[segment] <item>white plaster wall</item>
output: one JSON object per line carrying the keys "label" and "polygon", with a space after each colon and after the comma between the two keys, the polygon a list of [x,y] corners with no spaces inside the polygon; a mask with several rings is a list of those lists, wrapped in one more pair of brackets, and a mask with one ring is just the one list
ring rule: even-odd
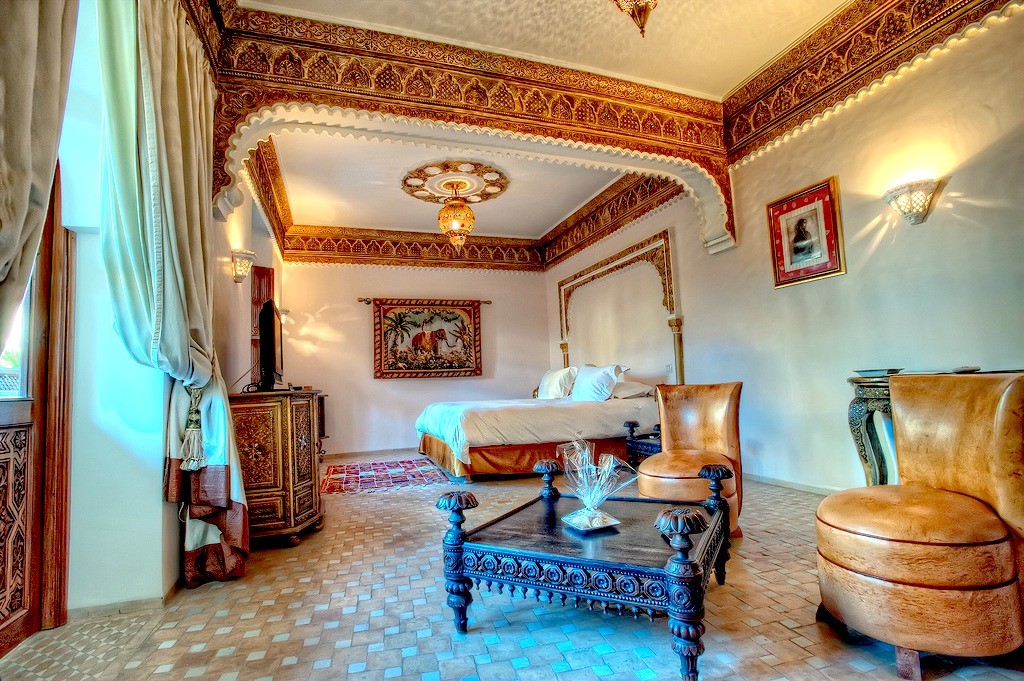
{"label": "white plaster wall", "polygon": [[237,392],[250,382],[251,356],[251,303],[252,279],[248,278],[240,283],[235,283],[231,275],[231,249],[247,249],[256,253],[254,265],[275,268],[275,299],[280,302],[283,277],[283,262],[273,243],[269,230],[246,185],[241,184],[242,202],[228,217],[226,221],[214,221],[210,250],[214,255],[214,334],[220,365],[231,392]]}
{"label": "white plaster wall", "polygon": [[71,428],[70,533],[68,607],[72,609],[162,598],[177,578],[178,526],[174,505],[163,502],[165,379],[161,372],[138,364],[131,359],[113,328],[110,294],[102,268],[98,233],[78,233],[73,393]]}
{"label": "white plaster wall", "polygon": [[231,249],[252,249],[252,229],[251,219],[253,202],[244,184],[242,190],[243,202],[228,217],[227,222],[211,221],[210,251],[213,255],[213,332],[218,358],[223,376],[229,387],[237,380],[239,385],[245,385],[248,381],[250,364],[250,318],[251,282],[248,278],[241,283],[235,283],[231,273]]}
{"label": "white plaster wall", "polygon": [[65,226],[78,232],[76,263],[73,388],[72,401],[68,608],[75,609],[162,598],[177,580],[180,545],[176,507],[163,501],[164,420],[167,388],[162,372],[135,364],[114,331],[110,295],[102,268],[99,231],[100,213],[99,186],[100,93],[95,0],[82,0],[78,15],[78,28],[67,107],[59,152],[62,174],[62,216]]}
{"label": "white plaster wall", "polygon": [[[326,417],[330,438],[325,444],[328,453],[366,451],[416,446],[415,426],[416,417],[428,403],[442,401],[519,398],[530,397],[548,365],[544,277],[536,274],[426,268],[285,264],[282,306],[291,310],[285,324],[284,381],[299,385],[311,385],[328,393]],[[374,380],[373,375],[373,335],[371,307],[355,301],[359,297],[456,298],[492,300],[494,304],[481,306],[482,377]]]}
{"label": "white plaster wall", "polygon": [[[671,332],[666,321],[671,312],[662,305],[663,289],[658,272],[648,263],[638,263],[579,288],[573,293],[569,310],[570,320],[569,356],[571,365],[623,363],[632,368],[627,378],[653,384],[674,382],[674,355]],[[639,242],[664,230],[668,230],[673,260],[674,285],[677,310],[681,304],[678,278],[680,249],[702,250],[695,202],[686,197],[681,197],[635,221],[612,235],[545,272],[545,294],[548,310],[549,356],[552,367],[561,366],[558,282]]]}
{"label": "white plaster wall", "polygon": [[667,326],[665,309],[662,305],[662,283],[657,271],[647,263],[637,263],[624,270],[614,273],[581,288],[572,296],[570,310],[571,338],[570,359],[573,364],[593,363],[597,365],[622,364],[630,367],[628,379],[656,385],[670,380],[670,366],[674,362],[670,331]]}
{"label": "white plaster wall", "polygon": [[[679,248],[688,383],[742,379],[741,434],[745,470],[752,474],[824,488],[845,488],[864,484],[845,416],[852,393],[845,380],[857,368],[904,367],[910,370],[946,370],[963,365],[979,365],[985,369],[1024,368],[1024,227],[1024,77],[1024,15],[1018,15],[955,47],[805,133],[733,172],[739,247],[711,257],[700,249]],[[848,274],[773,291],[765,211],[766,203],[834,174],[839,178]],[[950,178],[929,221],[909,227],[879,199],[886,189],[924,176]]]}

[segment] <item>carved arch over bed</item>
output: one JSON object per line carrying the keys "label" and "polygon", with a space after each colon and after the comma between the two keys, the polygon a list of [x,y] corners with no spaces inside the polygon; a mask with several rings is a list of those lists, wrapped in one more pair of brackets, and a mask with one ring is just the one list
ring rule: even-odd
{"label": "carved arch over bed", "polygon": [[217,168],[224,173],[225,182],[214,195],[214,216],[223,221],[242,201],[241,183],[244,179],[244,165],[252,150],[275,134],[293,130],[311,130],[324,134],[441,149],[454,153],[472,153],[478,151],[557,164],[630,173],[666,179],[681,185],[697,208],[700,241],[709,254],[735,247],[736,243],[731,220],[731,191],[727,173],[719,178],[691,159],[640,151],[631,148],[577,143],[565,139],[524,134],[504,129],[462,125],[435,120],[383,114],[375,111],[297,102],[273,101],[263,106],[252,104],[224,140],[224,165]]}
{"label": "carved arch over bed", "polygon": [[678,384],[683,382],[681,318],[676,308],[675,292],[673,280],[672,261],[669,230],[663,230],[561,280],[558,284],[559,315],[560,319],[561,346],[564,366],[569,366],[568,347],[571,329],[569,313],[573,294],[583,287],[636,264],[647,263],[655,269],[660,279],[662,292],[662,306],[666,309],[668,326],[673,336],[673,349],[675,357],[675,379]]}

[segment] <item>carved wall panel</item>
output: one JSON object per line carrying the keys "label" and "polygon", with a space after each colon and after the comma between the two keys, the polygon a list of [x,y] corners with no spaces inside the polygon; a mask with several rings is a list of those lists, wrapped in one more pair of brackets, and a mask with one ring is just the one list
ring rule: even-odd
{"label": "carved wall panel", "polygon": [[746,82],[725,101],[725,142],[731,163],[739,160],[780,136],[818,115],[937,44],[1004,5],[1003,0],[858,0],[824,26]]}
{"label": "carved wall panel", "polygon": [[29,439],[29,429],[25,426],[0,428],[0,628],[26,610],[28,588],[27,519],[27,458]]}

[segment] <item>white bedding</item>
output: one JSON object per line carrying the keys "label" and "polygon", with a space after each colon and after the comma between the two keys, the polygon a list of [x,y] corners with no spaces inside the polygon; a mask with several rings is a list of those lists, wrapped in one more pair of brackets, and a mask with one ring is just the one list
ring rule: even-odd
{"label": "white bedding", "polygon": [[625,435],[623,422],[633,420],[640,422],[640,432],[650,432],[658,421],[658,408],[654,396],[628,399],[610,399],[603,402],[575,402],[567,398],[451,402],[435,403],[426,407],[416,421],[418,434],[428,433],[444,441],[461,462],[470,464],[468,448],[480,446],[570,441],[575,432],[582,432],[585,438],[592,439],[621,437]]}

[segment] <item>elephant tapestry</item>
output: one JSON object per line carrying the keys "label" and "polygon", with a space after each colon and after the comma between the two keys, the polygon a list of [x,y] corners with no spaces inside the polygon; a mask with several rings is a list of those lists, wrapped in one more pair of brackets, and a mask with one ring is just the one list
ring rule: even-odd
{"label": "elephant tapestry", "polygon": [[480,300],[409,299],[376,298],[372,300],[374,323],[374,379],[482,376],[480,329]]}

